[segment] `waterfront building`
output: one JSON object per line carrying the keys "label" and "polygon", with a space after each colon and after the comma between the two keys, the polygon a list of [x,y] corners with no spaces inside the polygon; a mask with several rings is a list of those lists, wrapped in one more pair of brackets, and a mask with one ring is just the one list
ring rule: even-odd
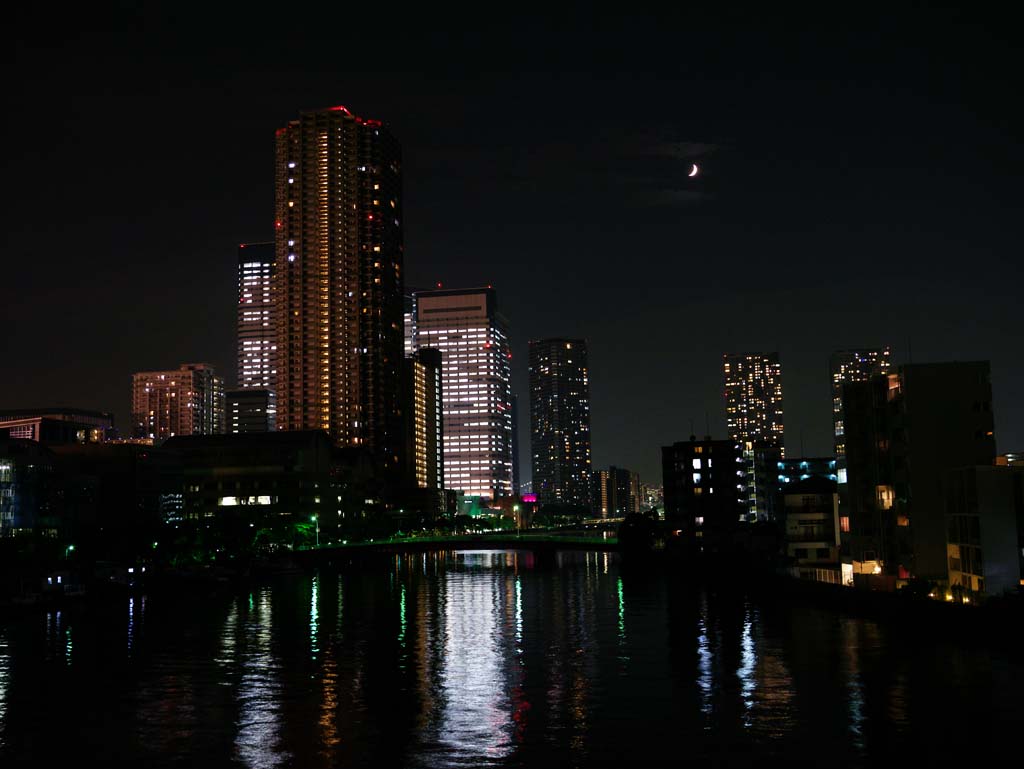
{"label": "waterfront building", "polygon": [[438,349],[442,356],[443,463],[446,486],[467,496],[492,499],[512,494],[512,402],[510,384],[511,357],[506,320],[498,311],[496,292],[489,288],[423,291],[416,293],[416,349],[427,347]]}
{"label": "waterfront building", "polygon": [[747,463],[742,445],[732,440],[712,440],[709,435],[700,440],[691,435],[689,440],[662,447],[662,466],[665,520],[668,527],[686,541],[713,549],[722,543],[747,516]]}
{"label": "waterfront building", "polygon": [[783,506],[785,513],[785,540],[792,573],[800,578],[839,584],[840,580],[839,553],[840,546],[839,523],[839,500],[836,481],[816,475],[809,476],[786,485],[783,495]]}
{"label": "waterfront building", "polygon": [[591,441],[588,363],[586,340],[557,338],[529,341],[529,369],[532,471],[533,489],[541,505],[553,504],[580,507],[590,507]]}
{"label": "waterfront building", "polygon": [[381,121],[359,117],[342,106],[304,112],[276,132],[275,257],[273,291],[277,321],[277,421],[279,431],[324,429],[338,447],[358,447],[367,450],[384,477],[397,477],[405,444],[402,413],[403,307],[403,236],[402,157],[399,144]]}
{"label": "waterfront building", "polygon": [[[405,390],[410,401],[405,410],[407,443],[406,456],[408,460],[410,477],[407,481],[417,488],[439,491],[444,488],[442,353],[434,348],[421,348],[404,361],[405,378]],[[442,503],[438,497],[438,508]]]}
{"label": "waterfront building", "polygon": [[989,362],[985,361],[903,365],[895,373],[843,385],[843,418],[846,445],[845,466],[838,474],[841,501],[840,530],[843,549],[844,582],[851,584],[856,580],[877,583],[877,587],[891,588],[913,577],[941,581],[948,580],[946,501],[943,490],[944,478],[951,469],[994,464],[995,444]]}
{"label": "waterfront building", "polygon": [[162,440],[178,435],[219,434],[225,432],[225,395],[223,379],[207,363],[184,364],[176,370],[140,372],[133,375],[132,403],[132,417],[134,437]]}

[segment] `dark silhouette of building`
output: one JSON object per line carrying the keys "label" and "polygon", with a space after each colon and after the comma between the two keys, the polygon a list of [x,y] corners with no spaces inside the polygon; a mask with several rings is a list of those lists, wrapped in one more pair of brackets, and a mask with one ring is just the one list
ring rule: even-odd
{"label": "dark silhouette of building", "polygon": [[715,548],[730,538],[737,525],[746,518],[746,486],[747,464],[741,445],[731,440],[712,440],[709,435],[700,440],[690,435],[690,440],[662,447],[662,461],[665,520],[669,529],[691,543]]}
{"label": "dark silhouette of building", "polygon": [[277,419],[279,431],[324,429],[339,447],[367,448],[385,477],[398,477],[404,443],[401,394],[403,347],[403,239],[402,154],[398,143],[381,121],[361,118],[342,106],[305,112],[276,132],[275,262],[273,280],[277,327]]}
{"label": "dark silhouette of building", "polygon": [[845,582],[883,576],[890,586],[912,577],[945,581],[947,577],[947,529],[943,481],[950,469],[993,464],[995,453],[991,387],[988,361],[904,365],[897,373],[843,385],[843,419],[846,443],[846,473],[840,473],[840,522]]}
{"label": "dark silhouette of building", "polygon": [[587,347],[585,340],[556,338],[529,341],[529,366],[532,474],[533,492],[541,505],[566,505],[588,508],[591,504],[591,438]]}
{"label": "dark silhouette of building", "polygon": [[0,411],[0,437],[35,441],[47,444],[92,443],[103,442],[113,431],[113,415],[109,413],[67,408],[43,408],[39,409],[10,409]]}
{"label": "dark silhouette of building", "polygon": [[225,396],[227,433],[245,433],[268,432],[276,430],[276,398],[273,390],[258,388],[242,388],[226,392]]}
{"label": "dark silhouette of building", "polygon": [[866,381],[874,376],[889,374],[891,351],[887,345],[879,348],[846,349],[834,352],[830,357],[830,381],[832,393],[833,435],[835,457],[840,460],[845,454],[845,432],[843,418],[843,387],[846,383]]}
{"label": "dark silhouette of building", "polygon": [[595,515],[602,518],[622,518],[628,514],[641,512],[641,499],[639,474],[627,469],[612,466],[607,470],[593,471],[592,476],[592,510]]}

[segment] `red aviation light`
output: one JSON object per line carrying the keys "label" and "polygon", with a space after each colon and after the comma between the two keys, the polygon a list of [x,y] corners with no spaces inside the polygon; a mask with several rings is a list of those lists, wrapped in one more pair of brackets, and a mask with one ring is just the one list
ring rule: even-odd
{"label": "red aviation light", "polygon": [[282,228],[283,225],[281,221],[279,220],[277,221],[275,221],[275,228],[278,229]]}
{"label": "red aviation light", "polygon": [[329,108],[329,111],[340,111],[350,116],[353,114],[343,105],[339,105],[335,106]]}

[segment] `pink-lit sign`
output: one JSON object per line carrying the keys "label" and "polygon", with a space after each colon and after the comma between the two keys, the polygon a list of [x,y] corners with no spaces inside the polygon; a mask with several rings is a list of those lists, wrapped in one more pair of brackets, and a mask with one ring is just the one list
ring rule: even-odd
{"label": "pink-lit sign", "polygon": [[522,501],[525,503],[537,503],[537,494],[522,494]]}

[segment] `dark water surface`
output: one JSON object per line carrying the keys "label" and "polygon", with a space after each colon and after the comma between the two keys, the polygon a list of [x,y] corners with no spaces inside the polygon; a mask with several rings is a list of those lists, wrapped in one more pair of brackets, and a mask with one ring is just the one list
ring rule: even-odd
{"label": "dark water surface", "polygon": [[1006,653],[942,642],[903,624],[889,626],[813,606],[732,589],[712,590],[622,566],[614,554],[566,553],[543,565],[526,552],[466,552],[395,557],[335,572],[277,577],[251,589],[204,595],[154,595],[40,614],[0,625],[0,765],[80,765],[89,758],[101,766],[383,767],[788,765],[795,766],[870,766],[893,758],[938,764],[982,761],[1001,748],[1017,750],[1024,711],[1020,695],[1024,665]]}

